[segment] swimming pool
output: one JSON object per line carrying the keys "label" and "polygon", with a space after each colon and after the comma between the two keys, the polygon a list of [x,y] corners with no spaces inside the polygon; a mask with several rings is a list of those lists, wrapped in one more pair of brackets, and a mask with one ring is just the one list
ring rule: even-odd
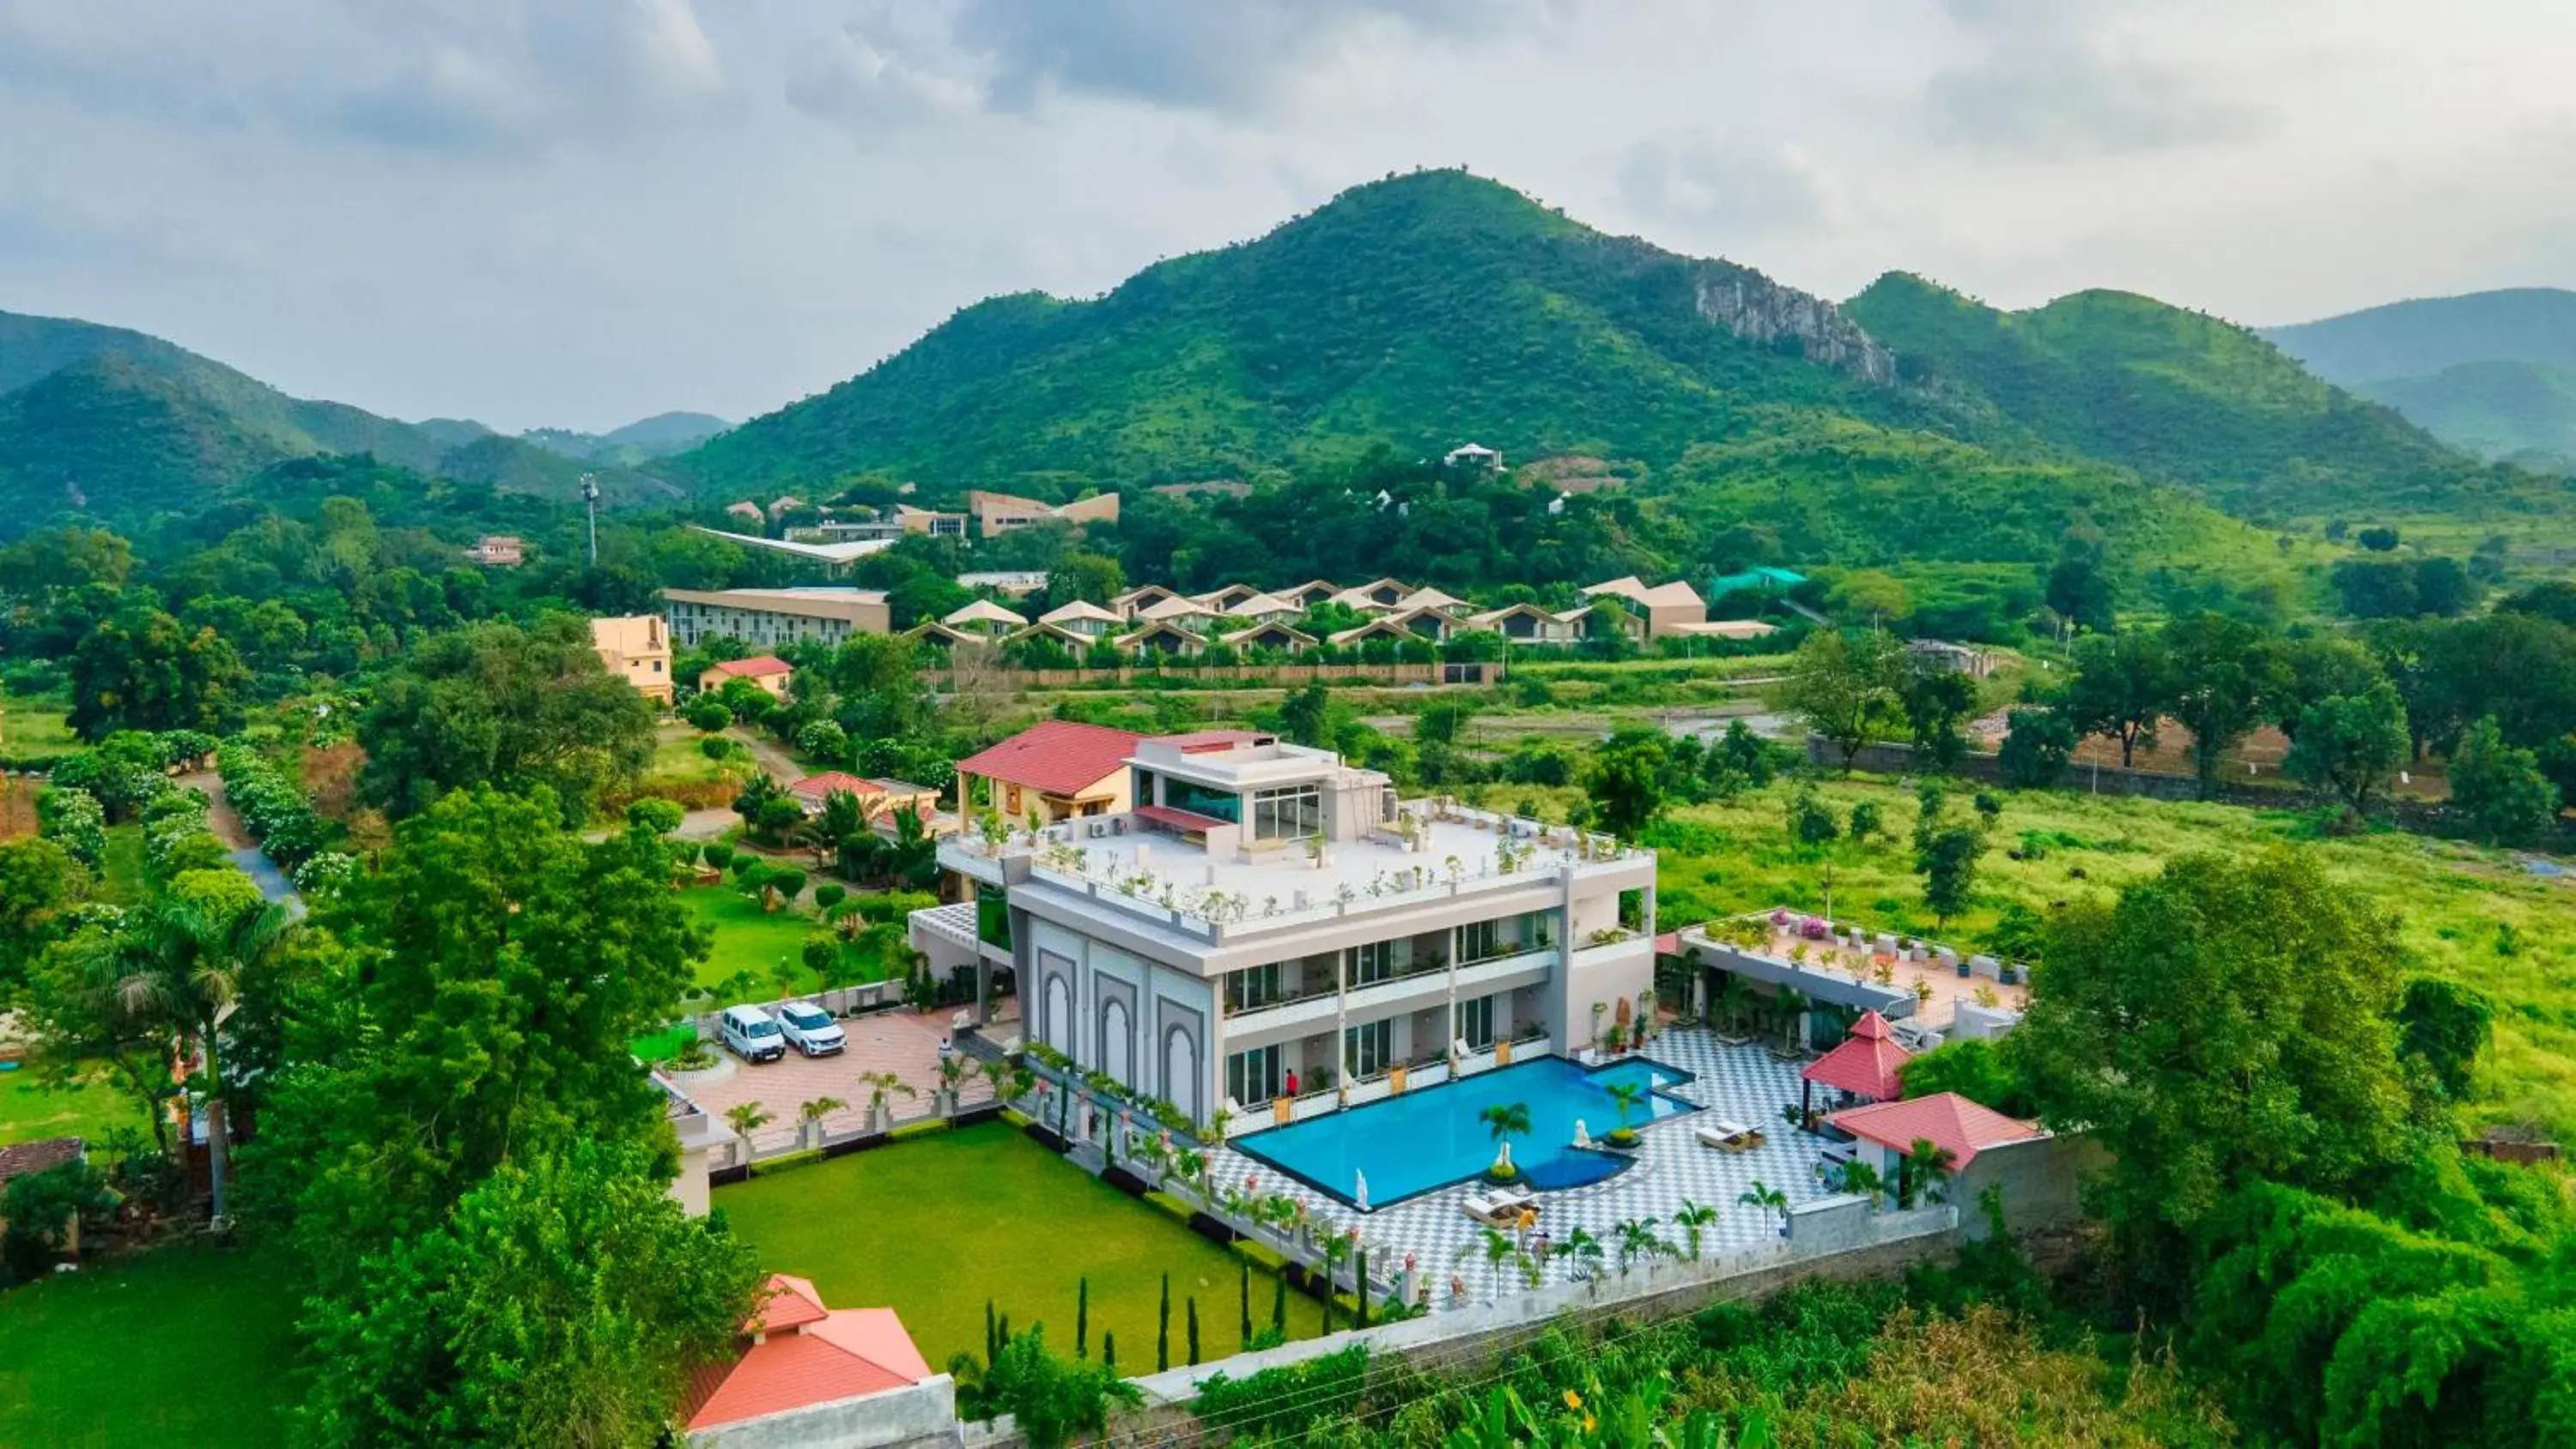
{"label": "swimming pool", "polygon": [[1572,1147],[1578,1120],[1596,1140],[1620,1124],[1619,1111],[1607,1085],[1624,1082],[1648,1087],[1648,1098],[1629,1114],[1632,1127],[1697,1109],[1661,1090],[1692,1075],[1647,1058],[1631,1058],[1593,1069],[1551,1056],[1235,1139],[1233,1148],[1349,1205],[1359,1176],[1365,1173],[1372,1209],[1483,1175],[1497,1153],[1489,1128],[1478,1116],[1487,1106],[1518,1102],[1527,1106],[1533,1131],[1512,1140],[1512,1156],[1528,1184],[1544,1191],[1576,1187],[1605,1180],[1630,1165],[1623,1155]]}

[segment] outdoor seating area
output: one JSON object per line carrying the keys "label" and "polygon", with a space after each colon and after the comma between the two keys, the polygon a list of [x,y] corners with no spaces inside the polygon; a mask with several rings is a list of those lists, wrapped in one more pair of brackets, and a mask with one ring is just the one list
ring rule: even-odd
{"label": "outdoor seating area", "polygon": [[1469,1217],[1495,1227],[1516,1226],[1524,1212],[1534,1209],[1539,1196],[1528,1187],[1515,1185],[1494,1188],[1486,1192],[1472,1193],[1460,1204]]}
{"label": "outdoor seating area", "polygon": [[1695,1135],[1702,1144],[1731,1153],[1740,1153],[1760,1147],[1765,1140],[1762,1132],[1733,1121],[1721,1119],[1695,1127]]}

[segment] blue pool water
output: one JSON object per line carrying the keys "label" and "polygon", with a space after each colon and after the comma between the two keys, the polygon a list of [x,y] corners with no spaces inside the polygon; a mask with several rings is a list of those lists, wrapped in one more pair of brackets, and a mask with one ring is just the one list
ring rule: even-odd
{"label": "blue pool water", "polygon": [[1571,1147],[1578,1119],[1597,1140],[1620,1124],[1619,1110],[1606,1084],[1627,1081],[1649,1087],[1647,1100],[1629,1113],[1632,1127],[1695,1109],[1688,1103],[1657,1091],[1691,1075],[1647,1058],[1631,1058],[1592,1070],[1560,1058],[1543,1058],[1236,1139],[1234,1148],[1348,1204],[1359,1174],[1366,1174],[1372,1209],[1479,1176],[1492,1164],[1497,1148],[1479,1114],[1489,1105],[1519,1102],[1528,1108],[1533,1131],[1512,1139],[1512,1158],[1530,1185],[1546,1191],[1581,1186],[1613,1176],[1628,1164],[1620,1155]]}

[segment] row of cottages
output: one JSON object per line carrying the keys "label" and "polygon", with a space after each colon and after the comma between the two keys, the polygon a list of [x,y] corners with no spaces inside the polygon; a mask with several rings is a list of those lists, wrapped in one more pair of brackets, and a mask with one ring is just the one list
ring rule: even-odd
{"label": "row of cottages", "polygon": [[[1390,577],[1347,589],[1319,579],[1290,589],[1266,592],[1240,583],[1198,595],[1183,595],[1162,586],[1145,586],[1119,594],[1107,606],[1075,600],[1031,619],[984,598],[913,630],[915,636],[948,644],[996,644],[1043,636],[1078,652],[1106,639],[1123,652],[1194,656],[1219,634],[1231,645],[1296,653],[1323,644],[1346,647],[1376,639],[1446,641],[1465,633],[1491,631],[1519,644],[1553,645],[1577,643],[1601,616],[1589,605],[1558,612],[1525,602],[1487,611],[1435,587],[1414,588]],[[1320,637],[1299,626],[1311,610],[1326,603],[1346,607],[1364,616],[1364,623]]]}

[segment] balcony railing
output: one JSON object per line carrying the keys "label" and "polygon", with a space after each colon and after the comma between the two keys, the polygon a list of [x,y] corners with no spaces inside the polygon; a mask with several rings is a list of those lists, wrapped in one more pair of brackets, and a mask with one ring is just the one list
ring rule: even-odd
{"label": "balcony railing", "polygon": [[1250,1005],[1235,1005],[1229,993],[1226,1009],[1228,1019],[1243,1019],[1321,998],[1331,997],[1338,990],[1334,982],[1327,980],[1321,984],[1301,987]]}

